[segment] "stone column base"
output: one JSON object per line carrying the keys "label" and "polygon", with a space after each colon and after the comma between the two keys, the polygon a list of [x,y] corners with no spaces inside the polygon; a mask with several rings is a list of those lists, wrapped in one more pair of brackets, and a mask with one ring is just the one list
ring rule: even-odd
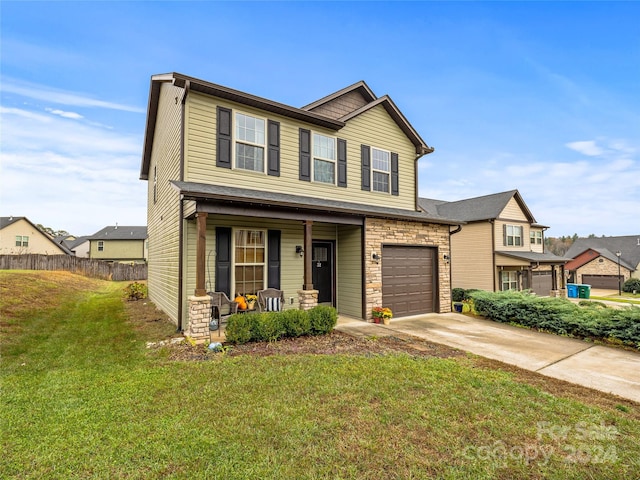
{"label": "stone column base", "polygon": [[309,310],[314,307],[318,305],[318,290],[298,290],[299,309],[304,310]]}
{"label": "stone column base", "polygon": [[189,306],[188,325],[184,333],[184,335],[192,339],[197,343],[203,343],[209,340],[209,325],[211,314],[211,298],[207,295],[205,296],[189,296]]}

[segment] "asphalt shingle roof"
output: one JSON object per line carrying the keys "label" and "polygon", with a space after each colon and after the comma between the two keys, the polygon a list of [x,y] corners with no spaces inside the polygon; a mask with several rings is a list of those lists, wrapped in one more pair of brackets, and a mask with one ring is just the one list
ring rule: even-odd
{"label": "asphalt shingle roof", "polygon": [[565,256],[569,258],[574,258],[589,249],[593,249],[606,258],[614,262],[618,262],[618,258],[614,253],[619,251],[621,254],[620,259],[621,265],[634,271],[640,263],[640,233],[639,235],[592,238],[578,238],[572,245],[566,253]]}
{"label": "asphalt shingle roof", "polygon": [[147,227],[143,226],[119,226],[108,226],[95,233],[95,234],[89,237],[90,240],[145,240],[147,237]]}

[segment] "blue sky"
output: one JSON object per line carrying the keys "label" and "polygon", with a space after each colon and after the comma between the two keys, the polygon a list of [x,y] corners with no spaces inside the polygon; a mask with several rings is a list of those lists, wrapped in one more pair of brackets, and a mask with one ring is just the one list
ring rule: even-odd
{"label": "blue sky", "polygon": [[26,216],[34,222],[80,235],[93,234],[107,225],[144,225],[146,221],[146,182],[138,180],[150,76],[175,71],[298,107],[363,79],[378,96],[388,94],[435,152],[419,161],[420,196],[453,201],[518,188],[539,223],[552,226],[546,235],[632,235],[640,233],[640,28],[640,2],[205,2],[0,2],[1,33],[1,155],[0,216]]}

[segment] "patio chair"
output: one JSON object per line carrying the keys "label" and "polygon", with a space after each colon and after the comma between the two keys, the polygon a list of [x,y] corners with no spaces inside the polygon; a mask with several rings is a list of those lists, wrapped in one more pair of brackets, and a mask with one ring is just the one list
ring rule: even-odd
{"label": "patio chair", "polygon": [[260,312],[277,311],[282,311],[285,303],[284,295],[284,291],[273,288],[266,288],[268,289],[261,290],[257,292],[258,301],[257,301]]}
{"label": "patio chair", "polygon": [[237,313],[238,303],[229,299],[224,292],[207,292],[211,299],[211,318],[209,324],[210,336],[212,331],[218,331],[220,337],[220,331],[222,323],[225,323],[227,318],[231,315]]}

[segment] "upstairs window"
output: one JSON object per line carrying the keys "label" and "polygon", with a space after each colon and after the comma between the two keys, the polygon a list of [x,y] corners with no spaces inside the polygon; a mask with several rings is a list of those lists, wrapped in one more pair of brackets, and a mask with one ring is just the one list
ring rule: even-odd
{"label": "upstairs window", "polygon": [[531,231],[530,234],[530,241],[531,245],[541,245],[542,243],[542,232],[540,231]]}
{"label": "upstairs window", "polygon": [[16,247],[28,247],[29,245],[29,236],[22,236],[18,235],[17,237],[16,235],[16,244],[15,242]]}
{"label": "upstairs window", "polygon": [[99,252],[103,252],[104,250],[104,241],[99,241],[98,240],[97,249]]}
{"label": "upstairs window", "polygon": [[266,120],[240,113],[236,113],[235,118],[236,122],[235,129],[235,167],[241,169],[264,173],[265,131]]}
{"label": "upstairs window", "polygon": [[390,177],[391,167],[390,152],[371,147],[372,165],[372,187],[373,191],[389,193],[390,189]]}
{"label": "upstairs window", "polygon": [[313,135],[313,180],[316,182],[335,184],[336,172],[336,139],[334,138],[315,133]]}
{"label": "upstairs window", "polygon": [[514,225],[505,225],[505,239],[504,246],[522,246],[523,244],[522,239],[523,233],[523,227]]}

